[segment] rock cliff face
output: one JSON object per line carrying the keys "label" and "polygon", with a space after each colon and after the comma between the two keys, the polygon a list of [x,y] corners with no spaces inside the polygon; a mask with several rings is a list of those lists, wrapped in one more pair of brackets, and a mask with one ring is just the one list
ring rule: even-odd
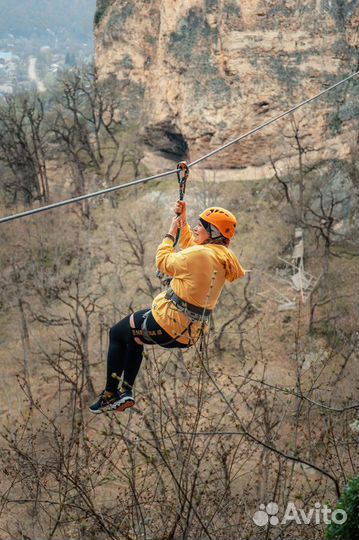
{"label": "rock cliff face", "polygon": [[[121,96],[121,113],[123,118],[143,125],[143,137],[152,149],[170,157],[194,159],[260,124],[359,68],[359,0],[353,0],[159,0],[98,0],[96,18],[96,61],[99,77],[111,79],[116,92]],[[333,157],[347,157],[351,142],[358,132],[359,100],[359,78],[328,94],[319,101],[302,109],[297,118],[306,117],[306,142],[314,145],[319,150],[318,157],[324,157],[330,146]],[[285,124],[281,122],[210,160],[214,167],[241,167],[266,165],[271,157],[276,159],[283,155],[281,134]]]}

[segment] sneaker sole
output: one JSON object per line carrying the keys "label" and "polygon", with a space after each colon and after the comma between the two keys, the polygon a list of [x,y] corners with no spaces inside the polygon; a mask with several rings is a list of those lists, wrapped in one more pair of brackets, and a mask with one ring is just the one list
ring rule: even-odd
{"label": "sneaker sole", "polygon": [[89,410],[90,412],[94,414],[99,414],[112,411],[114,406],[108,405],[107,406],[100,409],[94,410],[93,411],[90,407]]}
{"label": "sneaker sole", "polygon": [[114,412],[122,412],[127,409],[132,407],[135,405],[135,401],[133,400],[126,400],[126,401],[118,405],[117,406],[115,402],[112,406],[112,410],[113,408]]}
{"label": "sneaker sole", "polygon": [[92,414],[98,414],[104,411],[100,410],[92,410],[90,407],[89,410]]}

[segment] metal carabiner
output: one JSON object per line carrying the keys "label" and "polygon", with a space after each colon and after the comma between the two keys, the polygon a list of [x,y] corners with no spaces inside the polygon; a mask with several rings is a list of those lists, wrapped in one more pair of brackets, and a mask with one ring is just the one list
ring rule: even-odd
{"label": "metal carabiner", "polygon": [[[179,201],[183,201],[186,188],[186,184],[189,174],[189,168],[186,161],[182,161],[177,164],[177,175],[179,186]],[[174,242],[174,247],[177,245],[180,239],[180,234],[181,232],[179,228]]]}
{"label": "metal carabiner", "polygon": [[184,196],[186,188],[186,184],[189,174],[189,169],[186,161],[182,161],[177,164],[177,169],[181,169],[177,171],[177,175],[179,186],[179,190],[180,198],[181,202],[184,198]]}

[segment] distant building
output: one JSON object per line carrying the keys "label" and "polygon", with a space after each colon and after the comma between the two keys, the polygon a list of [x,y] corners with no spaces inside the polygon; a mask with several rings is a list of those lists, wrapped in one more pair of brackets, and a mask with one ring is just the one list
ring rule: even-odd
{"label": "distant building", "polygon": [[0,51],[0,60],[2,60],[6,63],[7,62],[16,62],[20,60],[19,56],[16,55],[11,52],[7,51]]}
{"label": "distant building", "polygon": [[3,84],[5,85],[0,85],[0,95],[3,96],[7,94],[12,94],[13,92],[13,87],[8,84]]}
{"label": "distant building", "polygon": [[0,51],[0,59],[1,59],[5,61],[10,60],[13,55],[13,53],[12,52],[4,51]]}

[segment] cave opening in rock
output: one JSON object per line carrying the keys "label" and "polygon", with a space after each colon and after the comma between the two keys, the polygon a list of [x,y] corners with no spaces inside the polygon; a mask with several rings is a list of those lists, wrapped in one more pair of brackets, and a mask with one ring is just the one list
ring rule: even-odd
{"label": "cave opening in rock", "polygon": [[186,159],[188,154],[188,145],[186,140],[182,133],[173,126],[167,125],[159,125],[148,127],[146,128],[145,137],[145,143],[151,147],[155,151],[159,153],[164,157],[180,161]]}

